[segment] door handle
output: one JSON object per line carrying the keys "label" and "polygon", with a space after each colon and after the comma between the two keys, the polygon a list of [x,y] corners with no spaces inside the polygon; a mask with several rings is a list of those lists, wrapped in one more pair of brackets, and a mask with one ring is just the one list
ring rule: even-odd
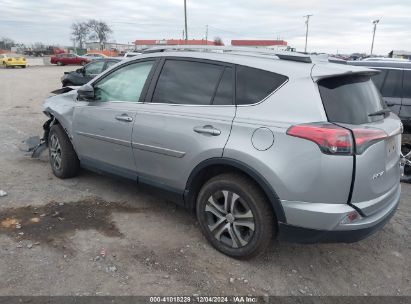
{"label": "door handle", "polygon": [[122,114],[122,115],[115,116],[115,119],[121,121],[128,122],[132,122],[133,120],[134,119],[126,114]]}
{"label": "door handle", "polygon": [[193,128],[194,132],[202,134],[208,134],[213,136],[217,136],[221,134],[221,131],[218,129],[217,129],[210,125],[206,125],[204,126],[198,126]]}

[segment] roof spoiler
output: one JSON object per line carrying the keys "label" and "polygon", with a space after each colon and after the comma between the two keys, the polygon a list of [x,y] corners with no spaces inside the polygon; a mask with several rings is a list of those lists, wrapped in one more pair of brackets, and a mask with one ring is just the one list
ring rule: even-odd
{"label": "roof spoiler", "polygon": [[174,46],[166,46],[152,47],[147,49],[143,51],[143,54],[147,54],[154,53],[170,51],[182,51],[205,52],[225,53],[240,54],[258,55],[267,56],[275,56],[282,60],[286,60],[307,63],[312,63],[311,57],[308,55],[295,52],[282,51],[278,51],[265,48],[240,47],[236,47],[197,45],[192,46],[186,45],[176,45]]}

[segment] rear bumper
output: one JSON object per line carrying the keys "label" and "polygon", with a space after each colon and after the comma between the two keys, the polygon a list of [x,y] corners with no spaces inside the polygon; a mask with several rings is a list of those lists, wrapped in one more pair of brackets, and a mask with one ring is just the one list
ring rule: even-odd
{"label": "rear bumper", "polygon": [[337,231],[317,230],[305,228],[284,224],[280,224],[279,229],[278,239],[290,242],[301,243],[335,243],[339,242],[348,243],[356,242],[366,238],[379,230],[384,227],[386,223],[390,220],[393,215],[395,214],[396,208],[384,218],[384,219],[373,226],[366,228],[359,229],[353,230]]}
{"label": "rear bumper", "polygon": [[[358,220],[352,223],[346,224],[341,223],[342,219],[350,212],[355,211],[351,206],[336,204],[331,209],[327,203],[326,208],[318,209],[319,204],[315,204],[303,203],[304,209],[294,202],[293,208],[287,207],[287,204],[283,204],[287,219],[287,224],[279,223],[279,230],[278,239],[287,241],[300,243],[343,242],[349,243],[358,241],[367,237],[382,228],[390,219],[394,215],[400,200],[400,188],[399,186],[397,192],[388,205],[378,212],[368,216],[362,217]],[[290,215],[291,222],[287,215]],[[295,208],[298,208],[297,214]]]}

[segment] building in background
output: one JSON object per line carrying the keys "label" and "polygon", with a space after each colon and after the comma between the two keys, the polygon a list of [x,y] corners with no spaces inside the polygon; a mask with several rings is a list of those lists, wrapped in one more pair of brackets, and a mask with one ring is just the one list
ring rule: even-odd
{"label": "building in background", "polygon": [[399,58],[411,60],[411,51],[397,50],[392,50],[388,55],[389,57],[394,58]]}
{"label": "building in background", "polygon": [[[103,50],[112,51],[122,52],[126,51],[131,50],[135,47],[134,46],[133,44],[126,44],[111,42],[105,42],[103,46]],[[87,51],[94,50],[101,50],[100,43],[98,42],[87,42],[85,43]]]}
{"label": "building in background", "polygon": [[231,46],[242,47],[255,47],[259,48],[259,47],[272,49],[277,50],[291,51],[295,51],[295,48],[289,47],[287,41],[283,40],[231,40]]}
{"label": "building in background", "polygon": [[189,40],[179,39],[164,39],[162,40],[137,40],[134,42],[136,50],[140,50],[155,46],[162,46],[183,45],[218,45],[218,43],[214,41],[205,40],[203,39],[199,40],[193,39]]}

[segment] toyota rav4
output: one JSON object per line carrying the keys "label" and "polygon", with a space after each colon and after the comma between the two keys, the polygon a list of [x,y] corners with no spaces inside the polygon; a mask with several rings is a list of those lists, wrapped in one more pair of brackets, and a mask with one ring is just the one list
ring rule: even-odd
{"label": "toyota rav4", "polygon": [[390,112],[370,78],[376,72],[366,68],[334,64],[302,54],[242,48],[208,47],[177,47],[150,49],[145,54],[120,62],[80,88],[64,88],[66,92],[47,98],[43,112],[50,118],[44,125],[45,132],[44,141],[48,144],[51,167],[57,178],[76,177],[80,167],[125,177],[163,193],[168,198],[194,211],[205,237],[219,251],[236,258],[249,258],[263,251],[274,237],[297,242],[349,242],[362,239],[383,226],[395,212],[400,196],[400,146],[402,126],[397,116]]}

